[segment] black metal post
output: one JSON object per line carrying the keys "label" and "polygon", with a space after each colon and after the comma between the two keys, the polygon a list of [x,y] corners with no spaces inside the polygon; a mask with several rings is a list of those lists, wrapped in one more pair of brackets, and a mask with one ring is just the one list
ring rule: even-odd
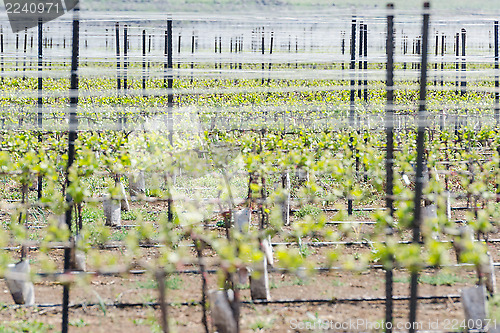
{"label": "black metal post", "polygon": [[[409,37],[405,36],[403,38],[403,55],[405,56],[407,54],[408,44],[408,38]],[[405,61],[403,63],[403,70],[406,70],[407,68],[406,57],[404,57]]]}
{"label": "black metal post", "polygon": [[500,88],[499,81],[499,77],[498,73],[499,65],[499,22],[495,20],[494,25],[494,43],[495,65],[495,112],[494,110],[496,125],[498,126],[500,119],[500,112],[499,101],[500,97],[499,86]]}
{"label": "black metal post", "polygon": [[265,38],[264,27],[262,27],[261,34],[261,53],[264,54],[265,54]]}
{"label": "black metal post", "polygon": [[[365,23],[363,26],[363,30],[364,34],[363,43],[362,48],[363,46],[364,67],[363,65],[364,73],[363,72],[364,80],[363,85],[364,87],[364,95],[363,93],[365,106],[366,108],[368,105],[368,91],[367,68],[367,63],[368,65],[367,56],[367,26]],[[368,174],[366,171],[367,169],[365,164],[365,172],[364,177],[363,177],[365,182],[368,182]],[[368,130],[369,123],[369,119],[367,116],[365,119],[365,125]],[[368,136],[365,136],[364,141],[366,146],[367,144],[368,146]]]}
{"label": "black metal post", "polygon": [[117,87],[118,93],[121,89],[121,74],[120,70],[121,66],[120,61],[120,35],[119,24],[117,21],[115,24],[115,29],[116,49],[116,58],[117,78]]}
{"label": "black metal post", "polygon": [[143,61],[142,66],[143,74],[142,81],[143,97],[146,98],[146,30],[143,30],[142,33],[142,51]]}
{"label": "black metal post", "polygon": [[[37,112],[37,126],[41,132],[42,126],[42,122],[43,116],[42,112],[43,100],[42,96],[43,82],[42,72],[43,68],[43,51],[42,42],[43,34],[42,30],[43,24],[41,17],[38,22],[38,89]],[[42,177],[40,174],[38,177],[37,192],[37,196],[40,201],[42,194],[43,187],[42,184]],[[38,134],[38,142],[41,142],[42,137],[40,131]]]}
{"label": "black metal post", "polygon": [[[262,28],[261,39],[261,52],[263,56],[265,53],[265,38],[264,27]],[[263,86],[264,82],[264,73],[265,65],[263,61],[262,60],[262,65],[261,63],[262,69],[262,76],[261,83]]]}
{"label": "black metal post", "polygon": [[26,62],[27,46],[27,30],[25,27],[24,36],[23,53],[23,79],[25,79],[26,66]]}
{"label": "black metal post", "polygon": [[[421,55],[422,53],[421,36],[419,36],[418,38],[417,36],[416,45],[416,53],[417,55]],[[416,63],[417,69],[420,69],[420,63]]]}
{"label": "black metal post", "polygon": [[368,87],[367,89],[368,82],[366,78],[367,73],[367,64],[368,66],[367,53],[368,46],[367,39],[367,24],[364,24],[364,43],[363,47],[364,67],[365,74],[364,85],[364,100],[367,105],[368,101]]}
{"label": "black metal post", "polygon": [[[274,36],[274,32],[271,32],[270,43],[270,49],[269,53],[271,56],[273,52]],[[271,72],[272,68],[272,63],[270,60],[269,65],[269,73]],[[269,76],[267,83],[269,85],[271,80]]]}
{"label": "black metal post", "polygon": [[[168,32],[169,31],[165,30],[164,35],[164,87],[166,88],[168,87],[167,83],[168,79],[167,71],[168,73]],[[180,52],[180,47],[178,47],[178,52]],[[177,65],[180,66],[180,64]]]}
{"label": "black metal post", "polygon": [[2,81],[3,81],[4,63],[4,40],[3,27],[1,27],[0,30],[0,49],[1,57],[0,62],[1,62],[0,66],[1,66],[2,77]]}
{"label": "black metal post", "polygon": [[128,30],[127,25],[124,25],[124,33],[123,38],[124,42],[123,48],[124,46],[123,55],[124,56],[123,63],[123,68],[124,72],[123,79],[123,86],[125,94],[128,88]]}
{"label": "black metal post", "polygon": [[[359,57],[358,62],[358,68],[360,72],[363,68],[363,49],[364,25],[361,20],[359,26],[359,49],[358,53]],[[357,91],[358,99],[361,100],[362,96],[362,78],[360,73],[358,76],[358,84]],[[357,175],[359,175],[360,158],[359,157],[357,153],[356,152],[355,161],[355,170]],[[361,124],[360,119],[360,115],[358,112],[357,119],[357,123],[359,127]],[[360,128],[358,127],[356,131],[359,137],[360,133]]]}
{"label": "black metal post", "polygon": [[[67,177],[66,181],[68,187],[70,183],[69,176],[69,170],[71,167],[75,158],[75,142],[77,138],[77,133],[78,121],[76,115],[78,100],[78,74],[79,42],[79,7],[78,3],[74,9],[73,24],[73,38],[71,68],[70,91],[70,102],[69,123],[68,146],[68,152]],[[70,287],[69,284],[64,284],[63,289],[63,300],[62,323],[62,333],[68,333],[68,328],[69,291]],[[70,232],[72,228],[72,212],[73,204],[71,196],[66,193],[66,201],[68,205],[68,209],[66,211],[66,223]],[[70,248],[64,248],[64,270],[66,274],[70,269]]]}
{"label": "black metal post", "polygon": [[[343,31],[341,34],[342,38],[341,39],[341,52],[342,56],[346,55],[345,54],[345,34]],[[343,59],[344,57],[342,57],[342,69],[343,71],[345,66],[344,63],[344,59]]]}
{"label": "black metal post", "polygon": [[[495,121],[497,128],[500,121],[500,108],[499,101],[500,97],[499,86],[500,88],[498,71],[499,67],[499,21],[494,21],[494,44],[495,66],[495,104],[494,109]],[[499,202],[500,189],[500,185],[497,181],[496,190],[497,198],[496,202]],[[498,153],[500,153],[500,148],[498,148]]]}
{"label": "black metal post", "polygon": [[[124,47],[123,54],[123,89],[125,94],[127,93],[128,87],[128,34],[128,30],[127,25],[124,25],[123,46]],[[122,129],[126,129],[127,118],[124,111],[123,115],[121,117]]]}
{"label": "black metal post", "polygon": [[459,54],[460,45],[459,47],[460,41],[460,34],[458,33],[456,33],[455,38],[455,57],[456,55],[455,68],[457,73],[456,74],[456,80],[455,84],[456,88],[456,94],[458,94],[458,88],[459,84],[458,80],[459,62]]}
{"label": "black metal post", "polygon": [[351,73],[350,74],[351,78],[350,83],[350,107],[349,120],[349,124],[352,128],[354,125],[355,117],[355,88],[354,90],[355,82],[354,76],[355,64],[356,34],[356,21],[357,20],[353,19],[351,29],[351,35],[350,56],[351,54],[350,69]]}
{"label": "black metal post", "polygon": [[[172,48],[172,21],[170,18],[167,22],[167,41],[166,50],[167,54],[168,86],[167,85],[168,93],[167,107],[168,109],[168,138],[171,145],[173,144],[173,120],[172,116],[173,100],[173,91],[172,93],[173,85],[173,76],[172,71],[173,67]],[[173,221],[173,214],[172,209],[173,203],[171,198],[171,194],[169,193],[167,217],[169,221]]]}
{"label": "black metal post", "polygon": [[[364,34],[364,25],[362,21],[361,20],[359,27],[359,53],[358,51],[359,56],[358,63],[358,67],[360,70],[363,69],[363,54]],[[362,82],[361,77],[359,77],[358,82],[358,99],[362,99]]]}
{"label": "black metal post", "polygon": [[[428,45],[430,5],[427,1],[424,4],[421,62],[419,105],[419,110],[417,120],[417,150],[416,171],[415,186],[414,209],[414,216],[412,228],[413,234],[413,243],[418,243],[420,240],[420,228],[422,212],[421,204],[424,182],[423,176],[424,162],[424,145],[426,125],[426,96],[427,74],[427,61]],[[411,273],[410,298],[410,309],[409,320],[410,326],[409,333],[415,333],[417,309],[418,285],[418,271],[414,269]]]}
{"label": "black metal post", "polygon": [[168,117],[168,137],[170,144],[173,144],[173,121],[172,117],[173,99],[173,91],[172,93],[173,85],[173,77],[172,70],[173,66],[172,49],[172,21],[170,18],[167,22],[167,43],[166,47],[167,59],[167,71],[168,69],[167,78],[168,100],[167,99]]}
{"label": "black metal post", "polygon": [[[178,39],[178,44],[177,53],[180,54],[181,52],[181,35],[179,32]],[[181,65],[179,61],[178,63],[178,66],[176,67],[180,68]]]}
{"label": "black metal post", "polygon": [[[217,54],[218,52],[218,40],[217,36],[215,36],[214,41],[214,53]],[[218,65],[216,58],[215,61],[215,69],[217,69]]]}
{"label": "black metal post", "polygon": [[[387,38],[386,42],[387,58],[387,79],[386,84],[387,94],[386,117],[386,202],[386,206],[392,218],[394,214],[393,193],[394,173],[393,169],[394,161],[394,121],[393,98],[393,89],[394,85],[393,81],[394,61],[393,63],[394,51],[394,25],[393,4],[386,5],[390,13],[387,16]],[[393,272],[392,267],[387,267],[385,277],[386,306],[385,313],[386,333],[392,333],[393,311]],[[388,226],[387,233],[389,237],[392,233],[392,226]]]}
{"label": "black metal post", "polygon": [[[356,20],[353,18],[351,28],[351,38],[350,53],[351,51],[350,74],[351,78],[350,83],[350,105],[349,122],[349,126],[353,129],[355,125],[355,77],[354,73],[355,69],[356,45]],[[348,197],[348,215],[352,215],[353,209],[353,202],[352,198]],[[351,134],[350,143],[350,149],[354,156],[356,154],[353,145],[353,138]]]}
{"label": "black metal post", "polygon": [[270,50],[269,54],[272,54],[273,52],[274,35],[274,32],[271,32],[270,45]]}
{"label": "black metal post", "polygon": [[[193,32],[191,40],[191,54],[194,55],[195,49],[195,37],[194,32]],[[191,83],[193,83],[193,75],[194,63],[195,62],[191,61]]]}
{"label": "black metal post", "polygon": [[19,35],[20,34],[16,33],[16,62],[15,71],[18,71],[18,57],[19,41]]}
{"label": "black metal post", "polygon": [[[460,34],[456,32],[455,39],[455,57],[456,55],[455,64],[456,75],[455,88],[455,94],[458,95],[459,77],[458,78],[459,66],[459,62],[460,38]],[[459,118],[458,109],[457,109],[454,123],[455,131],[455,135],[458,141],[459,137]]]}
{"label": "black metal post", "polygon": [[[30,50],[33,50],[34,38],[33,34],[31,32],[30,37]],[[29,63],[29,68],[31,69],[33,67],[33,63],[31,57]]]}
{"label": "black metal post", "polygon": [[446,36],[443,34],[441,37],[441,68],[440,85],[443,86],[444,86],[443,72],[444,72],[444,60],[445,50],[446,40]]}
{"label": "black metal post", "polygon": [[[295,53],[299,53],[299,37],[295,36]],[[295,68],[298,68],[299,67],[299,63],[296,59],[295,64]]]}
{"label": "black metal post", "polygon": [[435,55],[436,59],[435,61],[434,68],[436,73],[434,79],[434,86],[438,85],[437,84],[437,74],[438,64],[437,59],[439,52],[439,35],[436,31],[435,40]]}
{"label": "black metal post", "polygon": [[466,91],[466,84],[467,86],[466,79],[466,60],[465,55],[466,57],[466,32],[465,28],[461,28],[461,37],[462,57],[462,61],[461,68],[462,72],[461,79],[462,79],[461,84],[461,96],[465,95]]}
{"label": "black metal post", "polygon": [[[243,50],[243,37],[242,35],[239,39],[239,52],[240,54]],[[238,65],[238,69],[242,70],[242,62],[240,61]]]}

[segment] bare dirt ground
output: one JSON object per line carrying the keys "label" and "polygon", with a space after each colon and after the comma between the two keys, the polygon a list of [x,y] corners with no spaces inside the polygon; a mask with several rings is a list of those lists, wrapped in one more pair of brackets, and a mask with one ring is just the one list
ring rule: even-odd
{"label": "bare dirt ground", "polygon": [[[327,304],[321,303],[254,305],[242,305],[241,321],[243,332],[261,331],[270,332],[295,332],[293,323],[312,321],[317,318],[341,323],[362,320],[375,324],[384,318],[384,303],[380,301],[374,302],[343,302]],[[287,299],[335,299],[373,297],[384,297],[384,271],[379,270],[360,274],[340,272],[324,273],[302,280],[293,275],[271,274],[270,280],[272,298],[276,300]],[[150,332],[152,319],[158,318],[159,310],[152,307],[132,307],[126,308],[104,307],[95,305],[70,310],[71,331],[92,332]],[[74,286],[71,290],[71,303],[112,303],[118,301],[126,303],[155,302],[158,293],[149,279],[145,276],[132,276],[127,278],[101,277],[94,279],[90,285],[85,287]],[[61,307],[49,308],[14,308],[10,307],[0,310],[1,321],[28,319],[53,325],[56,332],[60,329]],[[425,323],[436,319],[463,319],[463,310],[455,298],[435,301],[420,301],[419,306],[419,321]],[[174,305],[169,308],[170,319],[178,332],[203,332],[200,307]],[[199,275],[180,275],[176,289],[168,289],[168,300],[173,303],[199,300],[200,296],[201,284]],[[435,286],[421,283],[420,296],[457,294],[460,289],[474,284],[474,272],[461,271],[458,275],[459,281],[450,286]],[[60,304],[62,300],[62,287],[52,283],[40,283],[35,285],[38,304]],[[409,296],[408,275],[403,272],[397,272],[395,276],[394,292],[395,296]],[[395,319],[403,323],[407,320],[407,301],[395,301]],[[2,291],[0,301],[7,304],[12,304],[11,297],[3,281],[0,285]],[[241,294],[242,300],[250,300],[249,289],[242,289]],[[217,285],[215,275],[210,275],[209,284],[213,289]],[[428,271],[423,275],[432,275],[437,273]]]}
{"label": "bare dirt ground", "polygon": [[[385,294],[385,271],[376,269],[363,272],[351,272],[337,271],[323,272],[307,278],[300,278],[293,274],[270,273],[271,300],[310,299],[333,300],[329,302],[270,304],[241,304],[241,332],[313,332],[317,331],[346,332],[380,332],[380,322],[384,319],[385,303],[379,300],[364,302],[344,300],[362,298],[383,298]],[[127,276],[95,276],[89,285],[73,285],[70,292],[70,303],[77,306],[70,309],[70,332],[157,332],[160,312],[157,306],[135,306],[115,307],[108,304],[121,303],[157,303],[158,293],[155,282],[150,275],[131,275]],[[0,332],[60,332],[61,320],[62,285],[47,281],[35,283],[37,307],[14,306],[5,282],[0,280],[0,302],[3,306],[0,310]],[[201,306],[180,305],[184,302],[199,301],[201,296],[201,277],[196,274],[183,274],[170,277],[167,286],[167,300],[172,304],[168,310],[172,330],[178,332],[203,332]],[[460,290],[476,284],[476,273],[474,268],[451,268],[443,271],[427,270],[423,272],[419,292],[419,296],[436,296],[459,295]],[[457,298],[445,298],[419,301],[418,320],[421,330],[456,331],[449,321],[446,330],[446,321],[456,320],[460,322],[464,317],[462,306]],[[407,331],[404,326],[408,320],[408,300],[395,300],[394,305],[394,314],[396,331]],[[394,277],[394,294],[396,298],[409,296],[409,277],[407,271],[397,270]],[[322,263],[327,247],[308,247],[309,259],[317,264]],[[345,247],[344,255],[354,255],[372,250],[368,245],[354,245]],[[495,263],[500,261],[499,246],[493,243],[489,245]],[[62,268],[62,250],[53,250],[51,254],[58,266]],[[243,301],[251,300],[248,285],[243,285],[240,296]],[[209,289],[217,289],[217,276],[211,273],[208,277]],[[142,249],[144,259],[153,258],[157,253],[155,249]],[[371,225],[360,225],[358,232],[359,237],[370,231]],[[40,324],[22,329],[23,321]],[[330,330],[318,324],[318,320],[328,321]],[[121,252],[117,249],[104,251],[120,257]],[[366,220],[370,218],[361,214],[355,219]],[[460,219],[462,213],[456,211],[454,218]],[[496,232],[489,237],[499,238]],[[215,331],[208,317],[211,331]],[[198,269],[195,265],[185,269]],[[272,241],[283,241],[277,238]]]}

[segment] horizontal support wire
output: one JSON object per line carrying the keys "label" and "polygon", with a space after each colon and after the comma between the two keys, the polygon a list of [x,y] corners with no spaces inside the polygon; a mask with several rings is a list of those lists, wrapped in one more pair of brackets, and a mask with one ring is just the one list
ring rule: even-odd
{"label": "horizontal support wire", "polygon": [[[321,299],[292,299],[270,300],[241,300],[240,303],[244,305],[262,305],[285,304],[319,303],[333,304],[348,303],[375,302],[385,302],[385,297],[368,297],[366,298],[343,298]],[[120,308],[141,307],[158,307],[161,305],[156,302],[122,303],[116,302],[114,303],[73,303],[68,306],[73,309],[86,308],[96,306],[100,306]],[[451,294],[447,295],[419,296],[418,299],[423,301],[427,300],[431,301],[442,300],[457,302],[460,300],[461,295]],[[194,301],[189,302],[174,302],[166,303],[170,306],[199,306],[201,302]],[[49,308],[57,308],[62,306],[62,304],[40,304],[35,306],[40,309]],[[394,296],[393,301],[405,301],[409,300],[409,296]],[[24,308],[24,306],[9,305],[3,305],[2,309],[15,309]]]}

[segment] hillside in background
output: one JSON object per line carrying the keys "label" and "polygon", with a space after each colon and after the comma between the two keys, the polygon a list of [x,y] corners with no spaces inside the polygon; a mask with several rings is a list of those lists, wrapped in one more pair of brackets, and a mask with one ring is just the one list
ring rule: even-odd
{"label": "hillside in background", "polygon": [[[312,1],[290,0],[202,0],[195,1],[191,0],[153,0],[149,1],[141,0],[126,0],[122,1],[116,0],[85,0],[81,2],[83,8],[87,10],[100,11],[157,11],[174,12],[178,11],[187,12],[198,12],[243,11],[254,10],[279,11],[284,10],[288,11],[301,10],[322,10],[334,8],[348,8],[352,7],[363,8],[370,8],[385,7],[386,2],[370,0],[316,0]],[[500,1],[480,0],[471,1],[467,0],[457,0],[453,1],[435,1],[430,3],[433,9],[472,10],[479,10],[483,12],[500,11]],[[397,9],[417,9],[422,7],[422,1],[397,0],[393,2]]]}
{"label": "hillside in background", "polygon": [[[315,0],[311,1],[291,0],[200,0],[196,1],[190,0],[153,0],[149,1],[141,0],[108,0],[104,1],[100,0],[83,0],[81,3],[83,8],[87,10],[100,11],[136,11],[195,12],[246,11],[253,10],[278,11],[313,10],[324,10],[334,8],[348,8],[352,7],[363,8],[368,8],[385,7],[386,2],[374,0]],[[465,0],[443,1],[438,1],[431,1],[432,9],[445,10],[471,10],[491,13],[493,11],[500,12],[500,1],[480,0]],[[418,0],[396,0],[392,1],[398,9],[418,9],[422,7],[422,1]]]}

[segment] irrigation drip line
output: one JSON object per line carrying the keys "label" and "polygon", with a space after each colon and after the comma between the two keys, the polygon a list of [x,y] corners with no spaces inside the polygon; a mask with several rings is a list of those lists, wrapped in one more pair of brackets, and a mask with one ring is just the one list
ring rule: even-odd
{"label": "irrigation drip line", "polygon": [[[328,221],[323,224],[330,225],[353,224],[357,224],[364,225],[362,224],[370,225],[374,225],[380,222],[376,221]],[[131,224],[127,225],[126,223],[122,225],[113,228],[120,229],[129,229],[138,228],[142,225]],[[43,229],[48,227],[48,224],[42,225],[38,225],[28,224],[24,226],[27,229]],[[220,225],[214,224],[199,224],[200,226],[208,228],[223,228],[225,227]],[[463,220],[454,220],[450,223],[461,224],[465,224],[469,221]],[[10,215],[8,214],[2,214],[5,215]],[[156,227],[159,225],[155,225]]]}
{"label": "irrigation drip line", "polygon": [[[40,277],[51,278],[65,277],[66,281],[68,276],[76,277],[83,276],[106,276],[117,277],[129,275],[145,275],[151,273],[151,271],[145,270],[130,270],[124,269],[122,270],[93,271],[85,272],[75,271],[66,273],[60,272],[38,272],[34,274]],[[317,273],[324,273],[341,271],[344,272],[355,272],[371,270],[386,270],[385,266],[378,264],[373,264],[361,268],[347,269],[344,267],[337,266],[327,267],[302,268],[297,269],[297,272],[285,268],[273,267],[268,267],[268,272],[271,273],[283,274],[288,273],[303,273],[307,270],[311,270]],[[424,270],[439,270],[444,268],[449,269],[455,269],[466,268],[475,269],[477,265],[466,263],[461,263],[457,264],[449,264],[438,266],[426,266],[421,268]],[[219,269],[206,269],[202,272],[197,269],[177,270],[167,272],[170,274],[187,275],[191,274],[196,275],[205,274],[216,274],[220,272],[220,266]],[[394,267],[393,270],[398,270],[407,271],[407,269],[403,267]],[[493,263],[493,267],[500,267],[500,262]]]}
{"label": "irrigation drip line", "polygon": [[[375,244],[386,244],[386,241],[372,241],[365,240],[361,241],[329,241],[307,242],[277,242],[269,244],[274,247],[281,246],[296,246],[325,247],[339,245],[349,246],[362,245],[371,246]],[[73,248],[73,244],[66,242],[52,242],[44,246],[37,245],[33,245],[33,243],[39,243],[30,241],[18,246],[1,247],[0,250],[7,251],[15,251],[19,250],[23,247],[30,250],[38,250],[42,248],[56,250]],[[93,249],[106,250],[126,248],[128,243],[120,241],[112,244],[106,244],[90,247]],[[138,248],[163,248],[167,245],[152,242],[147,244],[138,244]],[[486,243],[500,243],[500,239],[482,239],[478,240],[473,240],[473,242]],[[410,244],[413,242],[409,240],[405,241],[401,240],[396,242],[398,244]],[[179,244],[178,247],[184,247],[191,248],[195,246],[192,244]],[[450,240],[435,240],[439,243],[454,243]],[[426,245],[423,241],[413,243],[421,245]]]}
{"label": "irrigation drip line", "polygon": [[[224,204],[227,202],[218,198],[207,198],[195,199],[183,196],[170,197],[147,197],[143,195],[135,198],[135,200],[145,203],[155,203],[168,202],[172,200],[179,203],[190,203],[219,204]],[[24,203],[18,199],[8,199],[9,204],[0,204],[0,209],[37,208],[46,208],[50,206],[50,204],[41,202],[39,201]],[[460,194],[456,195],[450,195],[450,199],[458,199],[481,198],[480,194]],[[95,197],[93,198],[87,198],[81,201],[87,203],[100,203],[105,201],[106,197]],[[387,208],[381,207],[366,207],[364,208],[353,208],[353,211],[371,211],[384,210]],[[341,210],[340,208],[318,208],[322,211],[327,212],[337,212]],[[475,207],[461,206],[457,207],[450,207],[451,210],[469,210]],[[239,198],[235,200],[236,206],[238,206],[245,203],[247,199]],[[329,201],[335,201],[336,197],[332,198],[324,197],[326,198],[318,198],[318,200]],[[395,196],[397,197],[391,197],[395,200],[408,200],[411,198]],[[486,200],[494,200],[500,198],[500,194],[497,194]],[[297,205],[304,204],[301,202],[290,200],[290,204]],[[265,199],[254,199],[254,201],[258,203],[267,202]],[[124,198],[120,197],[113,197],[110,199],[118,201],[122,200]],[[292,213],[301,211],[299,209],[289,209]],[[432,195],[424,195],[423,198],[432,198]],[[102,173],[108,177],[109,173]],[[220,211],[214,211],[214,213],[220,213]],[[0,173],[9,175],[11,173]],[[353,198],[348,196],[347,199],[351,199]],[[154,212],[161,214],[161,211]],[[253,210],[253,212],[258,212],[258,210]]]}
{"label": "irrigation drip line", "polygon": [[[367,207],[363,208],[353,208],[353,211],[370,212],[380,210],[385,210],[388,208],[384,207]],[[461,206],[457,207],[450,207],[451,210],[468,210],[473,209],[473,207]],[[341,209],[335,208],[320,208],[320,210],[328,212],[337,212],[341,211]],[[299,209],[290,209],[290,212],[298,212],[301,210]],[[397,208],[393,208],[396,210],[397,212]]]}
{"label": "irrigation drip line", "polygon": [[[135,200],[139,200],[144,203],[155,203],[168,202],[169,200],[173,200],[179,202],[190,203],[197,202],[201,202],[209,204],[224,204],[228,202],[218,198],[203,198],[198,200],[190,198],[183,197],[163,198],[152,198],[154,197],[136,196],[140,197]],[[0,209],[10,209],[22,207],[26,208],[30,208],[34,207],[39,208],[46,208],[50,205],[40,202],[34,202],[32,203],[25,203],[16,207],[12,207],[15,205],[10,205],[0,204]],[[106,199],[103,197],[99,198],[88,198],[82,201],[86,203],[101,203]],[[246,201],[245,199],[235,199],[236,205],[240,205]],[[123,198],[119,197],[113,197],[112,200],[120,201]],[[17,200],[12,202],[19,203],[21,202]]]}
{"label": "irrigation drip line", "polygon": [[[292,299],[270,300],[243,300],[239,302],[244,305],[262,305],[285,304],[321,303],[335,304],[340,303],[382,302],[385,302],[385,297],[368,297],[364,298],[343,298],[321,299]],[[68,306],[73,309],[86,308],[96,306],[102,306],[111,308],[150,307],[159,307],[160,303],[156,302],[132,303],[73,303]],[[426,295],[417,297],[420,300],[452,300],[456,302],[462,297],[460,295],[452,294],[447,295]],[[171,307],[182,306],[199,306],[201,302],[195,301],[188,302],[172,302],[168,303]],[[61,307],[63,304],[40,304],[34,306],[37,308],[54,308]],[[409,296],[394,296],[393,301],[404,301],[409,300]],[[27,306],[11,305],[3,305],[2,308],[17,309]]]}

